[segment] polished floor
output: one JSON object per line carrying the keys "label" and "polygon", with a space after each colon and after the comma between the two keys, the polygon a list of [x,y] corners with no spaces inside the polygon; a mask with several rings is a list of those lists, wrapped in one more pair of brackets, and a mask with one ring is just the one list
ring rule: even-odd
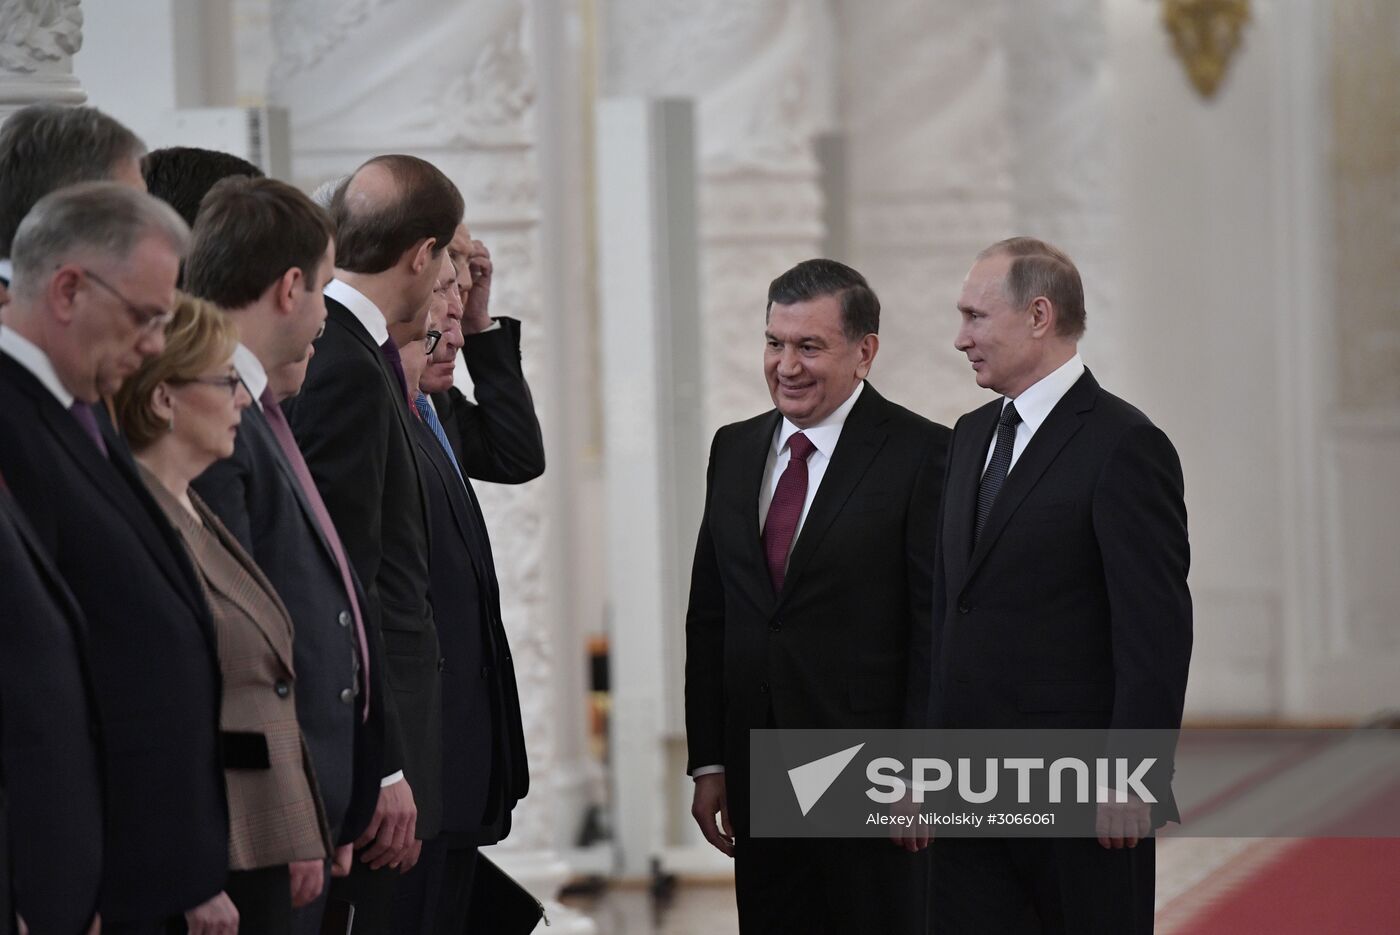
{"label": "polished floor", "polygon": [[595,922],[598,935],[738,935],[738,925],[732,884],[692,884],[679,887],[669,899],[656,901],[645,888],[612,888],[595,897],[571,897],[563,901]]}

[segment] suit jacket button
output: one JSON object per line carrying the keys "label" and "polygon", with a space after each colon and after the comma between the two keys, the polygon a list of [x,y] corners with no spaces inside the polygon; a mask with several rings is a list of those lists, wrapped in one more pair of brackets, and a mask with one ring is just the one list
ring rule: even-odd
{"label": "suit jacket button", "polygon": [[447,666],[447,661],[445,657],[440,657],[437,663],[437,668],[439,672],[445,671]]}
{"label": "suit jacket button", "polygon": [[773,632],[779,632],[782,628],[782,624],[781,620],[775,620],[770,623],[769,629]]}
{"label": "suit jacket button", "polygon": [[968,614],[970,611],[970,605],[965,601],[960,601],[958,605],[958,611],[962,614]]}
{"label": "suit jacket button", "polygon": [[490,669],[489,665],[483,665],[481,668],[481,679],[488,679],[490,675]]}
{"label": "suit jacket button", "polygon": [[769,685],[766,681],[760,683],[759,689],[761,694],[769,694]]}
{"label": "suit jacket button", "polygon": [[352,616],[348,610],[342,610],[338,616],[338,622],[343,627],[349,627],[352,622]]}
{"label": "suit jacket button", "polygon": [[287,698],[290,693],[290,685],[284,680],[279,680],[276,681],[274,688],[277,695],[281,698]]}
{"label": "suit jacket button", "polygon": [[347,688],[341,691],[339,695],[340,700],[344,703],[349,704],[353,703],[355,695],[354,690]]}

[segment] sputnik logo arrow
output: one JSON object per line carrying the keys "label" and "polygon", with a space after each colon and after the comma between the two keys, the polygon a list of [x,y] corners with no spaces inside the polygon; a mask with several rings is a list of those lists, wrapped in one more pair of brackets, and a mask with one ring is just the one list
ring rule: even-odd
{"label": "sputnik logo arrow", "polygon": [[862,743],[788,770],[788,774],[802,814],[804,818],[866,744]]}

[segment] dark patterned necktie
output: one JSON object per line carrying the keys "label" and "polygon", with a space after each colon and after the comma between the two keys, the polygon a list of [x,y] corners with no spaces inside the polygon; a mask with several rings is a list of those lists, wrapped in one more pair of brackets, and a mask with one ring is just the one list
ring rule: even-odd
{"label": "dark patterned necktie", "polygon": [[815,450],[815,445],[800,432],[790,438],[788,444],[790,458],[779,481],[765,520],[763,535],[764,549],[775,593],[780,593],[784,582],[789,549],[793,540],[806,498],[808,487],[808,458]]}
{"label": "dark patterned necktie", "polygon": [[70,411],[74,417],[99,450],[104,458],[108,457],[108,450],[97,423],[95,415],[92,410],[91,405],[76,399],[71,406]]}
{"label": "dark patterned necktie", "polygon": [[981,480],[978,493],[976,521],[974,535],[974,547],[979,538],[1008,473],[1012,458],[1017,427],[1022,420],[1013,402],[1008,402],[1003,409],[998,424],[995,448],[990,462]]}

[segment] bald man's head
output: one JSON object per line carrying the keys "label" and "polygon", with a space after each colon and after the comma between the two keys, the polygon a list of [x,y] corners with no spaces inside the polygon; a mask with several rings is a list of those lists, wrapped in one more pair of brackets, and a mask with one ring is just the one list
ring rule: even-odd
{"label": "bald man's head", "polygon": [[463,216],[463,200],[454,183],[432,164],[411,155],[381,155],[365,163],[337,189],[329,209],[337,231],[337,266],[347,271],[364,274],[382,273],[394,267],[407,251],[416,249],[426,238],[433,241],[432,252],[435,257],[447,246]]}

